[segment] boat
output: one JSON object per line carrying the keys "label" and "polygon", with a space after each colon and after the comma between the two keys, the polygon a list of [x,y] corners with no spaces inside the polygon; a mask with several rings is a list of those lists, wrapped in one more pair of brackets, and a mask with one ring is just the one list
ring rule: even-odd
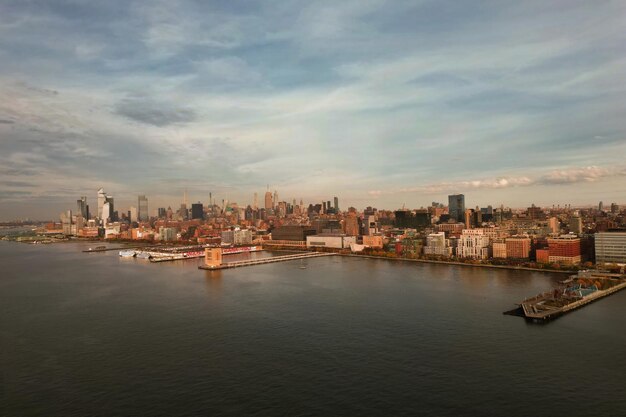
{"label": "boat", "polygon": [[151,258],[151,254],[148,252],[137,252],[136,254],[136,258],[141,259],[149,259]]}
{"label": "boat", "polygon": [[136,253],[134,250],[123,250],[119,252],[119,256],[122,257],[126,258],[133,257],[137,254]]}
{"label": "boat", "polygon": [[106,249],[106,246],[98,246],[94,249],[97,250],[102,250]]}

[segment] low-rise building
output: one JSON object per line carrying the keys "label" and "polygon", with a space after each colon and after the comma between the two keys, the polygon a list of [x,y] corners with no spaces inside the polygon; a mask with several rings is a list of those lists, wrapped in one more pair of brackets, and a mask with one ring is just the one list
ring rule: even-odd
{"label": "low-rise building", "polygon": [[336,235],[320,234],[318,235],[312,235],[306,237],[306,244],[307,248],[328,248],[339,249],[350,248],[350,244],[352,243],[356,244],[356,237],[352,236],[340,235]]}

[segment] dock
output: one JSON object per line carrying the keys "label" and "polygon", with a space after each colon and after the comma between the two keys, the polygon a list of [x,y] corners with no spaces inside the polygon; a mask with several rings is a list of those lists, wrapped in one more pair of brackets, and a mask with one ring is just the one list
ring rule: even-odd
{"label": "dock", "polygon": [[[525,300],[519,304],[519,315],[533,322],[546,322],[574,310],[626,288],[626,277],[615,274],[610,274],[584,271],[568,280],[562,281],[565,287],[557,289],[551,292],[546,292]],[[586,284],[591,281],[594,284]]]}
{"label": "dock", "polygon": [[201,265],[197,268],[207,270],[216,270],[225,269],[248,266],[258,265],[278,262],[282,262],[300,259],[328,256],[334,256],[336,253],[320,252],[307,252],[305,253],[301,253],[286,255],[282,255],[265,258],[250,260],[237,261],[214,266],[205,265]]}

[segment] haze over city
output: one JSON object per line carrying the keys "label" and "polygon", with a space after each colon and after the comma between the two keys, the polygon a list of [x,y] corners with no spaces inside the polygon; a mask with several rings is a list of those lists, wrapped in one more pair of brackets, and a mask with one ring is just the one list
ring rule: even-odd
{"label": "haze over city", "polygon": [[137,194],[148,195],[152,207],[178,204],[185,188],[191,201],[208,202],[208,195],[246,205],[269,184],[285,198],[316,202],[329,195],[339,195],[343,206],[416,207],[444,200],[449,193],[465,193],[470,205],[595,204],[600,200],[626,203],[626,129],[623,75],[626,71],[625,7],[623,2],[427,2],[403,1],[287,2],[162,2],[0,1],[0,220],[23,218],[53,219],[83,194],[92,199],[100,186],[113,194],[121,208],[135,202]]}

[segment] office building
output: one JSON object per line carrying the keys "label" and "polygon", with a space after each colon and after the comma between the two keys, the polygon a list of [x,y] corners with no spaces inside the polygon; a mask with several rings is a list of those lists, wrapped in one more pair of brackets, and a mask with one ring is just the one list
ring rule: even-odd
{"label": "office building", "polygon": [[139,195],[138,198],[138,221],[148,221],[149,219],[148,206],[148,200],[146,196],[144,195]]}
{"label": "office building", "polygon": [[77,215],[83,216],[82,217],[86,220],[90,219],[89,218],[89,207],[87,204],[87,198],[86,196],[82,196],[78,201],[77,199]]}
{"label": "office building", "polygon": [[448,195],[448,209],[450,218],[455,220],[455,221],[464,223],[465,219],[465,200],[463,194],[456,195]]}
{"label": "office building", "polygon": [[601,264],[609,263],[622,264],[626,264],[626,231],[620,232],[601,232],[595,234],[595,249],[596,263]]}
{"label": "office building", "polygon": [[265,194],[265,210],[269,210],[273,208],[272,193],[268,190]]}
{"label": "office building", "polygon": [[204,214],[203,207],[202,203],[198,202],[199,203],[193,203],[191,209],[192,215],[192,219],[202,219],[204,218]]}
{"label": "office building", "polygon": [[136,208],[137,207],[131,206],[129,210],[129,215],[130,219],[128,219],[132,222],[138,222],[138,209]]}
{"label": "office building", "polygon": [[106,194],[103,189],[104,188],[100,188],[97,193],[97,213],[98,219],[102,220],[103,218],[103,207],[106,201]]}
{"label": "office building", "polygon": [[339,208],[338,197],[335,196],[334,199],[334,207],[335,213],[339,213]]}

